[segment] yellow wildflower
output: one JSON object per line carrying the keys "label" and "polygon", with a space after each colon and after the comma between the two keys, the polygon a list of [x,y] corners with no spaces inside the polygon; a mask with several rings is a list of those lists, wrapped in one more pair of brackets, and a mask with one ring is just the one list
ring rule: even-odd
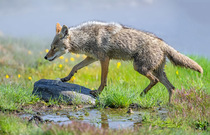
{"label": "yellow wildflower", "polygon": [[117,62],[117,67],[118,69],[121,65],[121,62]]}
{"label": "yellow wildflower", "polygon": [[22,77],[20,76],[22,75],[18,74],[18,78]]}
{"label": "yellow wildflower", "polygon": [[86,70],[88,70],[88,67],[85,67]]}
{"label": "yellow wildflower", "polygon": [[72,57],[69,59],[72,61],[74,61],[74,58]]}
{"label": "yellow wildflower", "polygon": [[179,73],[177,69],[176,73],[178,76]]}
{"label": "yellow wildflower", "polygon": [[64,59],[64,56],[60,56],[59,59]]}
{"label": "yellow wildflower", "polygon": [[29,80],[32,80],[32,77],[28,77]]}
{"label": "yellow wildflower", "polygon": [[30,55],[33,53],[29,50],[28,53]]}
{"label": "yellow wildflower", "polygon": [[68,59],[66,57],[65,62],[68,62]]}
{"label": "yellow wildflower", "polygon": [[89,82],[84,83],[87,85],[88,83]]}
{"label": "yellow wildflower", "polygon": [[9,75],[6,75],[5,78],[8,79],[9,77]]}
{"label": "yellow wildflower", "polygon": [[78,54],[76,54],[76,57],[79,58],[81,56]]}
{"label": "yellow wildflower", "polygon": [[84,55],[81,57],[85,58],[88,56]]}
{"label": "yellow wildflower", "polygon": [[59,68],[62,68],[63,67],[62,64],[59,64]]}
{"label": "yellow wildflower", "polygon": [[47,53],[50,51],[47,49],[44,51]]}
{"label": "yellow wildflower", "polygon": [[75,77],[75,76],[72,76],[71,80],[69,80],[73,82],[76,78]]}

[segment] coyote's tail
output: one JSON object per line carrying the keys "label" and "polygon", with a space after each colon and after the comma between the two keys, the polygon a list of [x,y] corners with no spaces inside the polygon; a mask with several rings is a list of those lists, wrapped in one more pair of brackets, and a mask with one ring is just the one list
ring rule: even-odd
{"label": "coyote's tail", "polygon": [[173,48],[168,45],[165,45],[164,47],[164,51],[169,60],[175,65],[183,67],[192,69],[201,73],[203,73],[203,70],[201,66],[194,61],[188,57],[180,53]]}

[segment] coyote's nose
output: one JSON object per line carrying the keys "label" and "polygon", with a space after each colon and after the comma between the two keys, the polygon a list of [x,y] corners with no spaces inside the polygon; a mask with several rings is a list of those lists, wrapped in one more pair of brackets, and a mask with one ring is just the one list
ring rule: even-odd
{"label": "coyote's nose", "polygon": [[47,59],[47,56],[43,57],[46,59]]}

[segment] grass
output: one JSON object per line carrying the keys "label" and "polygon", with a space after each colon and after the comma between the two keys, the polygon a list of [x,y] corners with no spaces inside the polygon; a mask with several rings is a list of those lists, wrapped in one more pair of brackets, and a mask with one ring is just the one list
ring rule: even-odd
{"label": "grass", "polygon": [[31,134],[38,131],[40,130],[31,124],[27,124],[29,123],[25,120],[23,120],[13,115],[5,114],[0,113],[0,133],[1,135],[6,134],[4,135],[10,134],[10,135],[27,134]]}
{"label": "grass", "polygon": [[209,129],[209,120],[210,120],[208,116],[210,115],[209,109],[210,107],[209,101],[210,97],[210,95],[208,95],[202,90],[197,90],[193,88],[187,91],[184,89],[180,90],[176,90],[176,95],[174,101],[174,106],[169,113],[169,119],[173,120],[175,116],[176,117],[181,118],[176,121],[176,122],[181,124],[182,126],[186,126],[186,128],[189,124],[191,127],[196,129],[207,130],[208,127]]}
{"label": "grass", "polygon": [[3,110],[18,110],[23,106],[28,104],[32,104],[38,102],[40,99],[32,94],[31,90],[24,88],[23,88],[20,86],[1,85],[0,86],[0,91],[1,89],[0,96],[0,109]]}
{"label": "grass", "polygon": [[[51,127],[44,126],[41,128],[31,128],[31,125],[17,117],[4,113],[0,113],[0,134],[24,134],[24,132],[28,132],[30,134],[36,133],[45,134],[76,134],[76,132],[83,134],[89,134],[94,133],[103,134],[104,131],[107,134],[123,134],[130,133],[137,134],[142,133],[161,134],[208,134],[209,128],[209,110],[210,80],[210,60],[206,58],[197,56],[189,56],[201,65],[204,71],[203,75],[191,70],[173,66],[172,64],[168,63],[165,68],[166,74],[170,81],[176,88],[174,99],[173,107],[167,106],[168,100],[168,94],[167,90],[163,85],[159,83],[150,90],[144,97],[140,97],[139,95],[144,88],[149,84],[149,80],[135,71],[134,70],[131,62],[115,61],[110,62],[108,78],[108,84],[100,96],[98,107],[103,109],[104,107],[123,108],[127,107],[132,103],[137,103],[146,108],[157,108],[159,104],[169,110],[168,117],[166,120],[161,120],[159,116],[152,116],[148,114],[144,116],[144,126],[139,130],[125,130],[117,131],[111,130],[105,131],[89,125],[82,125],[88,129],[84,130],[78,128],[83,124],[76,123],[62,127],[54,125]],[[86,57],[82,55],[69,54],[59,58],[53,62],[49,62],[43,59],[49,45],[44,45],[44,42],[40,42],[28,40],[29,41],[9,38],[0,38],[0,108],[1,112],[5,112],[7,110],[19,110],[26,105],[40,102],[39,98],[31,94],[33,89],[33,84],[40,79],[53,79],[65,77],[71,71],[72,67]],[[86,87],[92,89],[97,89],[100,84],[100,66],[99,62],[96,62],[91,65],[80,70],[78,72],[70,82],[85,86]],[[51,100],[48,104],[59,104],[59,101]],[[17,128],[19,124],[21,128]],[[79,101],[74,102],[79,103]]]}

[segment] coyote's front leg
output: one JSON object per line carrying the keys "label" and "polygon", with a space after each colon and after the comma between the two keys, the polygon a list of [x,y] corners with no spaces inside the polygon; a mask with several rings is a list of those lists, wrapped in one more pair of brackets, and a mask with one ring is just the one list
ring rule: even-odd
{"label": "coyote's front leg", "polygon": [[64,82],[69,81],[74,74],[75,73],[80,69],[96,61],[97,60],[90,57],[86,57],[83,61],[74,66],[73,68],[67,77],[63,78],[61,78],[61,81]]}
{"label": "coyote's front leg", "polygon": [[106,85],[107,81],[107,76],[108,72],[109,62],[110,61],[109,57],[104,58],[106,59],[100,60],[101,66],[101,83],[98,89],[98,90],[91,91],[90,94],[91,94],[96,97],[101,93]]}

